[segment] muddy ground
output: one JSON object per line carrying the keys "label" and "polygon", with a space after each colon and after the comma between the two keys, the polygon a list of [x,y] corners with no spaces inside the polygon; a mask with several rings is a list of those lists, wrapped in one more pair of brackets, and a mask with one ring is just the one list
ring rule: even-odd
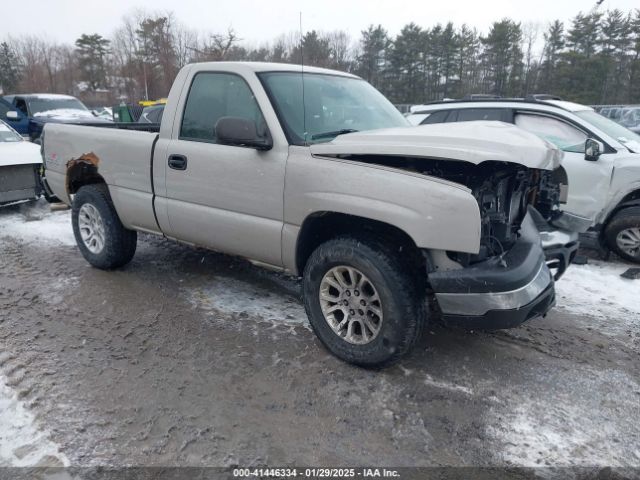
{"label": "muddy ground", "polygon": [[[209,466],[295,465],[354,466],[537,466],[640,467],[640,332],[636,318],[594,318],[557,308],[548,316],[512,330],[489,333],[459,331],[432,323],[412,355],[397,366],[381,371],[368,371],[342,363],[325,351],[306,325],[296,282],[233,258],[176,244],[157,237],[140,236],[135,260],[121,271],[105,272],[90,267],[70,243],[44,237],[31,242],[0,232],[0,374],[61,453],[43,459],[49,463],[87,466],[152,465]],[[619,326],[610,330],[600,327],[608,322]],[[30,452],[27,444],[17,455]]]}

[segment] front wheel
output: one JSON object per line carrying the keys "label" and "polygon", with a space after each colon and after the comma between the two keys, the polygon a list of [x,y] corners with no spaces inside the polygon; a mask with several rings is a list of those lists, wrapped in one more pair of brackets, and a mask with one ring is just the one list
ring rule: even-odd
{"label": "front wheel", "polygon": [[426,320],[425,295],[416,279],[400,256],[397,248],[392,248],[384,242],[370,239],[362,240],[352,237],[339,237],[320,245],[311,255],[304,270],[303,287],[305,308],[313,330],[328,350],[344,361],[366,367],[385,367],[397,361],[410,350],[419,337]]}
{"label": "front wheel", "polygon": [[112,269],[120,267],[128,263],[134,257],[137,241],[137,232],[124,228],[113,205],[106,184],[94,184],[81,187],[74,197],[72,208],[72,222],[75,239],[80,250],[85,259],[92,265],[101,269]]}
{"label": "front wheel", "polygon": [[636,263],[640,263],[640,207],[632,207],[618,211],[607,225],[604,232],[604,236],[607,246],[618,255],[624,259]]}

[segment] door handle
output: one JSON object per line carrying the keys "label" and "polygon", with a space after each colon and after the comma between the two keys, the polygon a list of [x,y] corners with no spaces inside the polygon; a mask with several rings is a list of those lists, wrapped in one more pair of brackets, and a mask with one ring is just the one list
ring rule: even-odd
{"label": "door handle", "polygon": [[178,170],[187,170],[187,156],[174,154],[169,156],[168,162],[168,166],[173,169]]}

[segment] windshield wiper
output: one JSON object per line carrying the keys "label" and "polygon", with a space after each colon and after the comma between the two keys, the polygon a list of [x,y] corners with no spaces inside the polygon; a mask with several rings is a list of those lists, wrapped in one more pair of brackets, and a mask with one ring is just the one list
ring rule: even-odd
{"label": "windshield wiper", "polygon": [[325,138],[333,137],[344,134],[358,132],[358,130],[354,129],[343,129],[339,130],[320,133],[312,135],[311,139],[313,140]]}

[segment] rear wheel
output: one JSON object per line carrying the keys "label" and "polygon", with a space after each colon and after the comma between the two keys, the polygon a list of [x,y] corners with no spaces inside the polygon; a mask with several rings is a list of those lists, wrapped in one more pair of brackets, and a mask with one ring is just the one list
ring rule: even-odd
{"label": "rear wheel", "polygon": [[398,251],[381,241],[348,237],[340,237],[320,245],[312,254],[305,266],[303,284],[305,308],[313,330],[328,350],[341,359],[354,364],[367,367],[382,367],[394,363],[409,351],[419,337],[426,319],[425,293],[407,265],[403,261]]}
{"label": "rear wheel", "polygon": [[74,197],[72,209],[72,224],[77,244],[84,258],[93,266],[103,269],[111,269],[120,267],[128,263],[134,257],[137,241],[137,232],[124,228],[113,205],[106,184],[94,184],[81,187]]}
{"label": "rear wheel", "polygon": [[618,255],[624,259],[636,263],[640,263],[640,207],[630,207],[617,212],[607,225],[604,232],[604,236],[607,246]]}

